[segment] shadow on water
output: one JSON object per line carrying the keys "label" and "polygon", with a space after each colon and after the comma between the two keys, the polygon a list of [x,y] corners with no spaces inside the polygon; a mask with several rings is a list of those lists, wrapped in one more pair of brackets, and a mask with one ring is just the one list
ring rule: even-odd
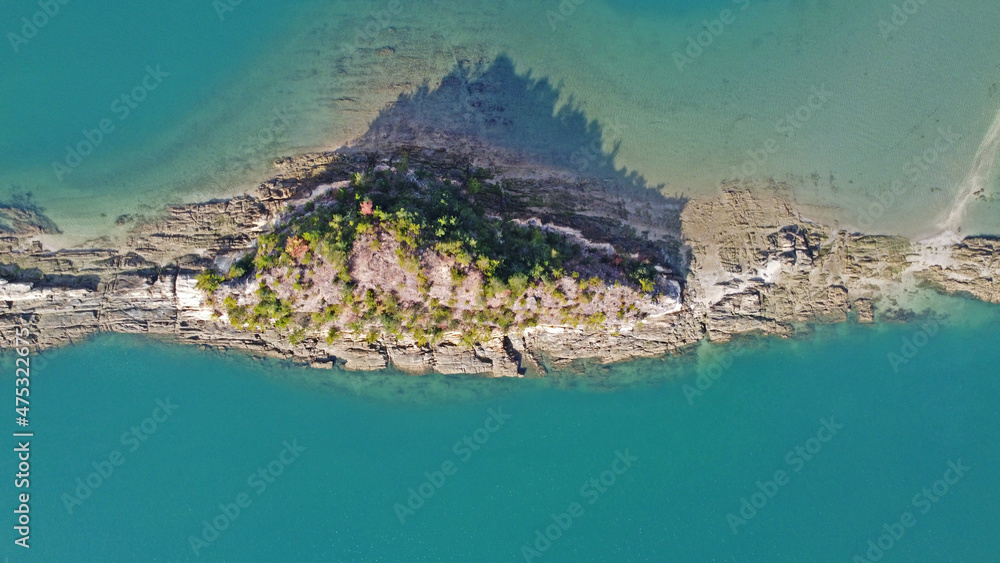
{"label": "shadow on water", "polygon": [[11,185],[6,198],[0,201],[0,233],[46,233],[57,234],[61,232],[57,225],[44,214],[45,209],[39,206],[33,194],[16,185]]}
{"label": "shadow on water", "polygon": [[565,103],[560,103],[560,90],[547,79],[534,77],[530,72],[518,74],[511,59],[503,54],[488,65],[461,62],[433,88],[426,82],[414,92],[402,94],[374,119],[369,129],[354,145],[372,147],[422,142],[444,148],[455,148],[451,143],[455,138],[467,138],[521,157],[527,162],[614,181],[622,187],[660,188],[664,186],[649,186],[638,172],[615,167],[614,163],[622,137],[628,133],[621,123],[602,124],[595,120],[589,120],[571,95]]}
{"label": "shadow on water", "polygon": [[[578,209],[573,218],[584,223],[605,220],[639,233],[652,227],[679,243],[682,212],[688,198],[663,195],[664,185],[650,185],[640,173],[615,165],[621,140],[629,132],[619,123],[604,124],[588,118],[578,103],[546,78],[518,73],[511,58],[502,55],[490,63],[459,62],[435,87],[427,83],[412,92],[402,94],[374,119],[368,131],[345,150],[358,153],[396,153],[416,148],[443,151],[467,161],[483,154],[524,171],[527,178],[536,170],[558,180],[553,184],[573,186],[575,190],[555,194],[580,194],[579,201],[564,202]],[[389,369],[378,372],[351,372],[336,368],[329,370],[305,369],[300,365],[274,360],[263,360],[260,367],[272,377],[333,393],[382,401],[423,404],[490,399],[537,389],[572,389],[586,391],[609,391],[666,380],[691,366],[692,358],[668,360],[644,360],[616,366],[587,364],[571,373],[553,373],[543,381],[514,381],[464,376],[415,377]],[[246,356],[218,353],[241,370],[253,367]],[[127,337],[102,335],[96,342],[124,342]],[[589,214],[588,209],[615,210],[621,207],[621,214]],[[158,339],[135,339],[146,347]],[[19,202],[28,207],[32,202],[22,198]]]}
{"label": "shadow on water", "polygon": [[[664,185],[650,185],[640,172],[615,165],[621,143],[629,131],[621,122],[603,123],[588,118],[573,96],[566,96],[547,78],[533,76],[530,71],[519,75],[509,56],[502,55],[487,64],[461,61],[435,86],[427,81],[414,91],[402,94],[373,120],[368,131],[349,146],[348,151],[381,152],[406,150],[411,147],[444,151],[454,156],[463,154],[472,159],[489,161],[492,155],[498,155],[504,164],[526,169],[529,173],[542,171],[549,176],[580,184],[585,201],[569,203],[605,211],[614,210],[617,220],[641,234],[645,230],[670,239],[676,248],[681,243],[681,214],[688,200],[684,195],[664,195]],[[686,267],[681,260],[669,260],[685,276]],[[580,213],[589,217],[609,213]]]}

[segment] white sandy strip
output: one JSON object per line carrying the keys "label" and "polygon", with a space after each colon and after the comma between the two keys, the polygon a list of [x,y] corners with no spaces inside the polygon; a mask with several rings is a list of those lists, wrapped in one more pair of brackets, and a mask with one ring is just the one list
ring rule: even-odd
{"label": "white sandy strip", "polygon": [[998,111],[975,156],[971,170],[960,190],[954,205],[943,225],[943,231],[956,231],[959,227],[969,202],[984,189],[986,182],[991,178],[996,160],[1000,152],[1000,111]]}

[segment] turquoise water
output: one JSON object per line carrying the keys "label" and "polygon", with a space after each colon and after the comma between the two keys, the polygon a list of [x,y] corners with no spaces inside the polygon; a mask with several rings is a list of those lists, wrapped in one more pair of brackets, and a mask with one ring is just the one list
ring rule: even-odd
{"label": "turquoise water", "polygon": [[[226,356],[135,337],[104,336],[33,359],[31,467],[31,551],[15,548],[9,527],[2,553],[12,561],[858,561],[992,561],[1000,560],[996,447],[1000,314],[996,307],[957,301],[952,318],[924,342],[920,325],[828,327],[798,341],[756,340],[703,348],[683,358],[646,361],[532,381],[325,371]],[[24,41],[11,41],[39,4],[0,0],[0,201],[28,192],[71,240],[124,231],[114,220],[123,213],[155,214],[164,203],[236,193],[266,176],[273,157],[337,146],[364,133],[385,105],[423,87],[434,92],[454,70],[499,65],[510,76],[501,97],[511,115],[537,117],[498,137],[531,156],[569,160],[579,147],[558,127],[535,136],[549,117],[600,129],[609,161],[670,194],[712,196],[722,179],[786,183],[815,218],[837,219],[841,226],[919,234],[931,232],[966,194],[981,190],[957,223],[967,231],[1000,231],[995,200],[1000,101],[1000,6],[988,0],[926,2],[889,31],[895,2],[797,0],[681,2],[587,0],[560,14],[560,1],[491,0],[231,2],[223,13],[209,0],[68,2]],[[2,507],[16,507],[11,481],[0,489]],[[707,44],[688,53],[689,40],[708,30]],[[67,156],[67,145],[90,155]]]}
{"label": "turquoise water", "polygon": [[[266,67],[269,54],[285,44],[301,19],[309,15],[310,4],[245,3],[219,15],[210,1],[187,0],[124,5],[116,2],[73,2],[66,5],[30,38],[15,49],[8,34],[2,53],[4,77],[0,87],[0,102],[5,131],[0,140],[2,188],[30,192],[68,234],[105,232],[120,213],[154,212],[165,202],[229,192],[253,174],[260,174],[274,155],[289,149],[292,129],[304,130],[291,103],[276,99],[280,76],[270,83],[257,76]],[[6,33],[31,33],[20,18],[30,17],[40,8],[33,4],[4,2],[0,26]],[[150,67],[157,73],[157,79],[144,81]]]}
{"label": "turquoise water", "polygon": [[[9,529],[3,550],[16,561],[524,561],[521,548],[576,502],[582,511],[536,561],[849,561],[908,511],[916,521],[883,557],[885,561],[995,561],[999,552],[996,474],[1000,352],[999,309],[967,302],[960,321],[946,322],[895,372],[887,355],[900,352],[920,325],[824,328],[812,337],[792,341],[762,340],[702,351],[700,365],[693,357],[632,363],[580,376],[510,381],[317,371],[164,345],[134,337],[104,336],[75,347],[48,352],[32,377],[32,547],[30,553],[12,549]],[[189,540],[243,492],[248,506],[196,557]],[[118,450],[121,464],[69,512],[65,498]],[[757,480],[774,495],[734,533],[726,519],[757,491]],[[429,497],[401,522],[394,507],[444,467],[452,474],[433,476],[442,486],[424,485]],[[944,477],[950,462],[968,466],[936,501],[913,498]],[[269,483],[247,479],[271,462],[278,475]],[[603,493],[584,483],[612,469]],[[696,394],[699,372],[717,376]],[[280,461],[285,442],[304,450]],[[177,406],[169,416],[157,410],[157,399]],[[459,442],[465,437],[483,442],[476,452]],[[778,470],[787,473],[781,486],[767,484]],[[12,506],[10,483],[1,492],[4,507]],[[146,441],[124,436],[135,425]],[[495,410],[504,423],[485,423]],[[617,451],[632,463],[615,462]],[[837,432],[822,430],[825,419]]]}
{"label": "turquoise water", "polygon": [[[778,0],[649,1],[595,0],[569,2],[500,0],[243,2],[220,15],[208,0],[157,1],[127,6],[108,0],[68,3],[25,43],[11,43],[38,6],[6,0],[0,4],[0,29],[7,39],[0,53],[0,123],[0,191],[30,192],[67,235],[90,236],[123,230],[114,221],[122,213],[155,213],[164,202],[200,199],[240,191],[266,175],[272,158],[312,149],[334,148],[363,133],[384,105],[425,84],[432,88],[463,62],[485,63],[506,55],[521,75],[549,81],[558,88],[554,112],[567,103],[606,128],[605,150],[618,146],[614,161],[672,194],[715,195],[722,179],[786,183],[803,202],[827,207],[811,213],[853,227],[924,235],[934,231],[964,192],[983,190],[961,218],[965,229],[997,232],[995,144],[989,143],[991,126],[1000,117],[999,6],[989,0],[924,3],[893,25],[894,2]],[[123,121],[110,104],[140,85],[147,65],[160,65],[168,75]],[[52,169],[105,118],[116,127],[69,173],[58,175]],[[942,130],[952,132],[947,142],[934,149]],[[811,98],[814,87],[830,93],[822,100]],[[902,182],[892,198],[885,196],[896,181]],[[687,49],[705,30],[700,48]],[[978,162],[983,172],[969,185]]]}

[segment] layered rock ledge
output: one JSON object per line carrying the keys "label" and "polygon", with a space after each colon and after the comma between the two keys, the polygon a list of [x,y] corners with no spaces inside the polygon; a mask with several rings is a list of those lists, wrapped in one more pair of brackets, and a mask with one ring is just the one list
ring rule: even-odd
{"label": "layered rock ledge", "polygon": [[[228,268],[289,212],[362,169],[398,164],[398,156],[355,153],[318,154],[278,162],[278,175],[251,194],[230,199],[168,208],[163,216],[137,222],[123,242],[98,241],[80,248],[48,250],[35,228],[0,235],[0,341],[10,347],[15,327],[29,323],[35,344],[42,349],[74,343],[100,331],[158,335],[185,343],[291,359],[323,368],[337,365],[356,370],[376,370],[391,366],[404,371],[479,374],[498,376],[534,375],[569,367],[581,360],[608,363],[675,353],[701,340],[726,341],[739,334],[792,335],[803,323],[872,322],[878,314],[896,318],[912,313],[900,297],[920,286],[999,303],[1000,238],[991,235],[921,243],[893,236],[850,233],[805,219],[779,184],[751,189],[737,184],[725,186],[719,198],[693,201],[617,189],[598,179],[495,167],[510,200],[519,202],[520,220],[560,230],[594,246],[606,245],[627,253],[655,255],[666,264],[665,273],[681,292],[638,303],[640,317],[610,318],[597,325],[549,322],[513,330],[495,329],[470,348],[458,332],[447,332],[433,344],[393,338],[374,341],[359,334],[346,334],[330,342],[310,337],[292,342],[277,329],[241,330],[228,323],[208,296],[197,287],[197,276],[207,268]],[[408,165],[444,170],[470,164],[444,151],[407,147]]]}

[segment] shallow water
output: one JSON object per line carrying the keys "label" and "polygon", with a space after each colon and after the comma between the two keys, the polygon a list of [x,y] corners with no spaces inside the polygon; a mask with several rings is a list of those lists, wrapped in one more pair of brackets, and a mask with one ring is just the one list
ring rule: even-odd
{"label": "shallow water", "polygon": [[[209,1],[187,0],[124,7],[106,1],[68,4],[26,43],[0,51],[5,71],[0,91],[4,135],[0,140],[0,189],[29,191],[65,232],[109,232],[120,213],[154,213],[164,201],[192,200],[236,191],[265,176],[272,157],[336,145],[363,133],[385,104],[425,83],[432,89],[462,61],[488,64],[504,54],[520,75],[549,81],[557,90],[556,107],[567,103],[604,128],[606,151],[618,144],[615,163],[671,194],[712,195],[723,179],[788,182],[802,202],[837,208],[815,213],[853,227],[924,235],[946,220],[976,166],[978,152],[1000,109],[997,23],[1000,7],[985,0],[924,4],[892,30],[893,2],[729,1],[660,3],[587,0],[562,16],[558,2],[432,1],[243,3],[220,16]],[[988,201],[973,199],[961,221],[967,231],[997,231],[996,169],[979,180]],[[170,74],[124,119],[110,108],[113,101],[141,84],[147,64]],[[60,180],[53,169],[105,118],[116,128]],[[0,28],[20,34],[20,20],[34,9],[5,1]]]}
{"label": "shallow water", "polygon": [[[1000,318],[996,307],[948,298],[953,316],[941,325],[828,326],[801,340],[755,340],[700,348],[681,358],[648,360],[533,381],[324,371],[216,354],[135,337],[105,336],[35,357],[32,393],[32,544],[29,554],[2,548],[12,561],[520,561],[526,545],[544,552],[534,561],[848,561],[881,540],[886,561],[988,561],[998,553],[995,480]],[[893,16],[893,2],[791,0],[680,2],[586,0],[561,17],[557,0],[384,2],[244,2],[221,15],[205,0],[156,1],[133,6],[97,1],[68,3],[24,44],[0,50],[0,199],[28,192],[68,235],[121,232],[114,220],[123,213],[155,213],[164,202],[201,199],[237,191],[265,176],[271,158],[340,144],[366,132],[388,102],[418,100],[425,121],[478,128],[492,140],[546,163],[579,166],[578,151],[601,143],[606,154],[585,161],[616,178],[676,195],[711,196],[723,179],[787,182],[801,202],[830,207],[808,211],[850,227],[927,235],[953,215],[964,232],[1000,230],[995,203],[970,196],[965,215],[952,213],[965,194],[996,194],[996,144],[989,141],[1000,109],[999,6],[985,0],[927,3],[886,35],[878,25]],[[495,88],[454,106],[474,119],[447,115],[451,84],[443,80],[479,68]],[[52,167],[104,120],[115,127],[59,179]],[[0,0],[0,31],[16,33],[36,6]],[[484,130],[470,101],[503,107],[513,126]],[[958,461],[971,468],[931,502],[925,494]],[[161,67],[126,117],[115,100],[141,86],[148,67]],[[916,521],[897,539],[879,537],[907,511]],[[492,408],[511,415],[494,433],[484,429]],[[153,426],[158,401],[170,400],[177,410]],[[282,464],[283,443],[296,441],[306,450]],[[263,487],[251,475],[270,466],[281,472]],[[221,517],[220,509],[243,498],[239,517]],[[460,442],[465,436],[488,438],[475,452]],[[13,487],[0,487],[3,506],[13,506]],[[614,485],[581,489],[589,478],[614,481]],[[615,476],[617,452],[633,462]],[[701,51],[687,46],[707,29]],[[218,538],[202,521],[219,521]],[[422,485],[428,499],[409,499]]]}

